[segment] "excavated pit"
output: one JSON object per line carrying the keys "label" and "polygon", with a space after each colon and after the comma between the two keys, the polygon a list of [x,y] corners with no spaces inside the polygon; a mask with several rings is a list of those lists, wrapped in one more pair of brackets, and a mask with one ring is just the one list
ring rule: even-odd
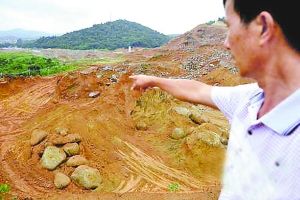
{"label": "excavated pit", "polygon": [[[156,195],[170,193],[170,197],[174,198],[172,186],[176,186],[175,191],[179,196],[185,194],[187,198],[204,196],[210,199],[216,198],[220,189],[220,181],[228,136],[228,123],[222,114],[218,111],[202,105],[195,105],[178,100],[158,89],[151,89],[143,93],[130,90],[131,82],[127,74],[121,75],[117,82],[111,81],[111,72],[102,72],[101,78],[97,72],[75,72],[62,76],[50,78],[37,78],[25,81],[21,88],[17,91],[7,89],[8,95],[2,98],[0,110],[2,122],[0,127],[1,155],[1,182],[7,182],[11,185],[13,194],[21,198],[53,198],[63,195],[67,198],[88,198],[85,194],[113,198],[121,194],[120,198],[129,198],[133,194],[137,198],[144,193],[148,194],[149,199]],[[42,168],[40,159],[46,146],[60,136],[54,131],[58,127],[63,127],[68,129],[70,133],[81,135],[80,154],[87,158],[90,166],[99,170],[103,181],[100,187],[92,191],[86,190],[72,182],[63,190],[56,189],[53,183],[55,172]],[[30,146],[31,133],[37,129],[47,131],[49,136],[36,146]],[[63,163],[55,169],[70,176],[74,169]],[[15,88],[21,82],[14,80],[8,82],[6,88]],[[179,129],[183,131],[183,136],[174,136],[174,129]],[[97,91],[101,94],[95,98],[89,97],[89,93]],[[219,73],[225,73],[221,69]]]}

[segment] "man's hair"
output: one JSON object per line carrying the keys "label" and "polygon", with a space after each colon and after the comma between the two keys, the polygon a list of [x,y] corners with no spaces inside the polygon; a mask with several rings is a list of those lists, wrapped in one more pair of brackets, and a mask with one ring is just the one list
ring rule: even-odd
{"label": "man's hair", "polygon": [[[270,13],[275,21],[278,23],[281,28],[286,39],[290,45],[292,47],[300,53],[300,29],[298,26],[300,19],[298,15],[300,13],[300,9],[297,5],[297,0],[238,0],[232,0],[234,9],[239,15],[241,19],[244,24],[249,24],[253,20],[254,20],[257,15],[263,11],[266,11]],[[224,7],[227,0],[223,0]]]}

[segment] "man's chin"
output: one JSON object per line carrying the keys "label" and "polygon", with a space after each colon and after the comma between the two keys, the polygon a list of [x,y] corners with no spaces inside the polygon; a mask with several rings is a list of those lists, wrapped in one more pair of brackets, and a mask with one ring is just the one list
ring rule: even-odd
{"label": "man's chin", "polygon": [[241,70],[241,68],[239,68],[239,75],[242,77],[247,78],[251,78],[249,72],[245,71],[246,70]]}
{"label": "man's chin", "polygon": [[238,73],[240,77],[251,80],[256,81],[257,80],[255,76],[253,75],[255,74],[251,74],[248,70],[248,72],[244,71],[239,71],[239,73]]}

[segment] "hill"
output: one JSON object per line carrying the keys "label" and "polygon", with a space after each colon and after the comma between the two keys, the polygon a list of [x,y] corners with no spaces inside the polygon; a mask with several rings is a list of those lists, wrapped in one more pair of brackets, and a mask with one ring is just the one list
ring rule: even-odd
{"label": "hill", "polygon": [[113,50],[119,48],[128,48],[128,46],[139,47],[144,47],[151,48],[158,47],[165,43],[169,41],[169,37],[142,25],[137,23],[124,20],[117,20],[112,22],[109,22],[102,24],[93,25],[92,27],[68,33],[58,37],[55,36],[51,37],[43,37],[39,39],[32,43],[28,43],[22,46],[25,47],[48,48],[78,49],[84,50],[87,49],[106,49]]}

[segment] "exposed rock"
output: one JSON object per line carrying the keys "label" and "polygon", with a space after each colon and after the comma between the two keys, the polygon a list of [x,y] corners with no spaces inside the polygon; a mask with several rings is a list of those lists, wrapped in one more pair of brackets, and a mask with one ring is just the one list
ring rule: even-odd
{"label": "exposed rock", "polygon": [[136,126],[135,126],[137,130],[147,130],[148,128],[147,124],[146,123],[142,121],[138,121],[136,124]]}
{"label": "exposed rock", "polygon": [[188,108],[184,107],[174,107],[173,110],[177,113],[184,116],[189,117],[190,115],[191,114],[192,114],[190,110]]}
{"label": "exposed rock", "polygon": [[80,153],[80,148],[78,144],[76,143],[68,143],[63,146],[63,149],[69,157],[70,156],[76,155]]}
{"label": "exposed rock", "polygon": [[99,80],[100,79],[103,77],[103,73],[99,72],[101,73],[97,73],[96,76]]}
{"label": "exposed rock", "polygon": [[82,156],[80,155],[76,155],[71,157],[70,157],[66,163],[67,166],[72,167],[76,167],[76,166],[88,164],[88,160]]}
{"label": "exposed rock", "polygon": [[187,146],[191,149],[199,142],[205,143],[206,144],[210,146],[219,147],[223,147],[223,145],[221,142],[221,138],[222,132],[217,129],[215,129],[213,124],[204,123],[198,127],[194,128],[191,130],[191,134],[186,138],[186,142]]}
{"label": "exposed rock", "polygon": [[58,99],[54,99],[53,98],[52,103],[56,104],[60,101]]}
{"label": "exposed rock", "polygon": [[78,134],[70,134],[66,136],[65,139],[67,142],[65,143],[69,143],[80,142],[82,140],[81,136]]}
{"label": "exposed rock", "polygon": [[186,142],[189,148],[192,149],[195,144],[199,141],[200,141],[210,146],[220,146],[220,144],[221,144],[219,135],[213,132],[207,131],[203,131],[205,132],[198,132],[194,133],[187,137]]}
{"label": "exposed rock", "polygon": [[56,133],[62,135],[63,136],[67,135],[69,131],[68,128],[62,127],[57,127],[55,130]]}
{"label": "exposed rock", "polygon": [[62,189],[66,187],[70,184],[71,180],[68,176],[60,172],[56,172],[55,174],[54,183],[55,187],[59,189]]}
{"label": "exposed rock", "polygon": [[30,141],[30,144],[33,146],[39,143],[47,137],[48,133],[46,131],[40,130],[34,130],[32,133]]}
{"label": "exposed rock", "polygon": [[68,143],[66,139],[64,139],[66,138],[60,135],[56,136],[54,139],[52,136],[51,141],[53,144],[54,145],[63,145],[67,143]]}
{"label": "exposed rock", "polygon": [[90,98],[95,98],[99,96],[100,94],[100,92],[98,91],[93,91],[95,92],[90,92],[89,95]]}
{"label": "exposed rock", "polygon": [[172,133],[171,136],[171,138],[176,139],[176,140],[184,138],[186,135],[185,131],[181,128],[175,128]]}
{"label": "exposed rock", "polygon": [[66,159],[66,155],[64,151],[63,150],[58,148],[59,147],[51,146],[47,146],[42,156],[41,161],[42,166],[47,169],[52,170],[53,170],[58,166]]}
{"label": "exposed rock", "polygon": [[102,182],[102,178],[100,173],[97,169],[84,165],[80,165],[82,166],[77,167],[73,173],[72,172],[71,178],[75,183],[87,189],[94,189],[100,186]]}
{"label": "exposed rock", "polygon": [[226,138],[221,137],[220,140],[220,142],[224,145],[228,145],[228,139]]}
{"label": "exposed rock", "polygon": [[117,82],[118,80],[118,79],[117,75],[113,74],[110,79],[112,82]]}
{"label": "exposed rock", "polygon": [[195,123],[201,125],[203,123],[208,123],[209,121],[209,119],[203,115],[200,114],[195,112],[192,112],[189,116],[190,119]]}
{"label": "exposed rock", "polygon": [[64,137],[60,136],[57,137],[52,140],[53,144],[58,145],[63,145],[69,143],[80,142],[81,140],[81,136],[78,134],[69,134],[65,136]]}
{"label": "exposed rock", "polygon": [[104,71],[112,71],[114,69],[110,66],[106,66],[101,69]]}

